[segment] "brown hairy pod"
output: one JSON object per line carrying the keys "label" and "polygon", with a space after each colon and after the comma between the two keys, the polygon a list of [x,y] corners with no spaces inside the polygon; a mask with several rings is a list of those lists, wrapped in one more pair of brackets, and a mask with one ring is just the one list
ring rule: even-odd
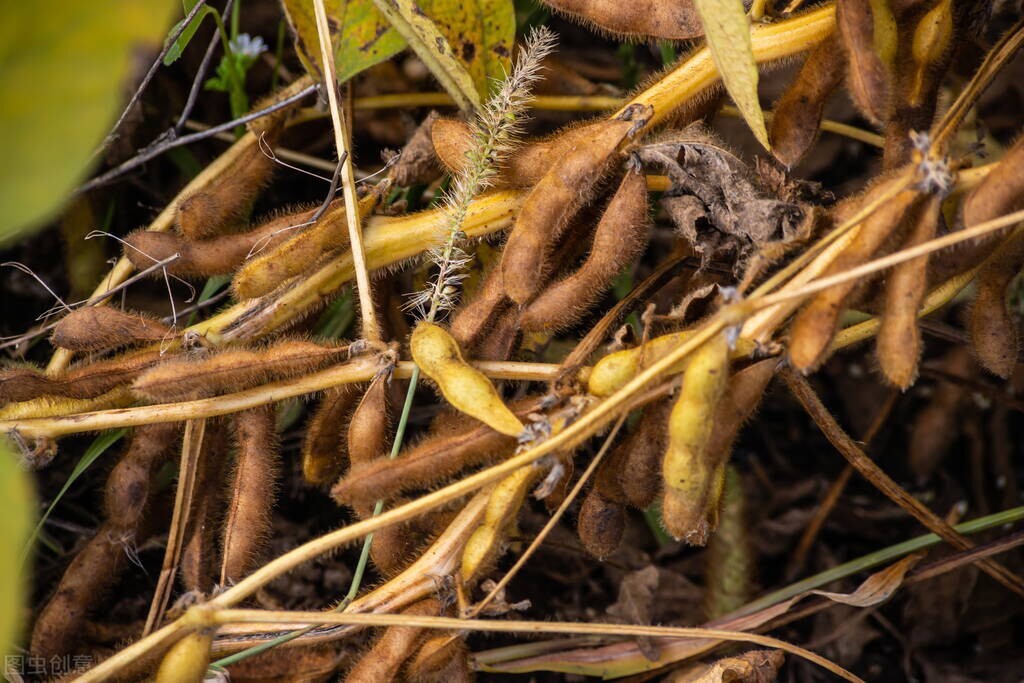
{"label": "brown hairy pod", "polygon": [[667,420],[672,403],[668,398],[646,405],[634,429],[615,450],[621,453],[609,456],[614,460],[622,457],[623,463],[620,473],[620,485],[629,503],[637,509],[644,510],[652,504],[662,491],[661,460],[668,444]]}
{"label": "brown hairy pod", "polygon": [[270,528],[270,515],[273,504],[279,466],[278,444],[275,421],[276,415],[273,404],[238,412],[233,419],[236,444],[235,466],[230,481],[230,498],[223,529],[222,544],[223,555],[220,580],[221,585],[231,585],[243,578],[259,563]]}
{"label": "brown hairy pod", "polygon": [[119,356],[95,362],[84,362],[73,366],[63,374],[53,378],[33,368],[12,368],[0,371],[0,405],[11,402],[28,401],[43,396],[58,396],[76,399],[95,398],[133,380],[141,373],[162,360],[159,350],[145,350],[125,353]]}
{"label": "brown hairy pod", "polygon": [[[425,629],[405,626],[393,626],[387,628],[349,672],[345,679],[345,683],[376,683],[399,680],[401,672],[406,662],[415,652],[416,645],[426,634]],[[406,608],[401,613],[413,616],[438,616],[441,611],[440,605],[436,599],[425,599]]]}
{"label": "brown hairy pod", "polygon": [[147,511],[153,496],[152,482],[157,470],[173,456],[180,425],[170,423],[139,426],[132,431],[125,453],[107,479],[104,494],[104,508],[108,518],[67,567],[54,593],[40,611],[34,625],[29,648],[34,655],[48,658],[66,655],[73,651],[82,636],[83,626],[114,585],[128,562],[128,549],[143,540]]}
{"label": "brown hairy pod", "polygon": [[[301,209],[271,217],[247,232],[219,236],[197,241],[190,241],[177,234],[138,230],[125,237],[124,255],[139,271],[148,268],[177,254],[178,258],[165,266],[169,274],[185,278],[202,278],[233,273],[254,252],[270,249],[293,236],[296,226],[303,225],[310,221],[316,209]],[[153,272],[153,277],[163,277],[162,268]]]}
{"label": "brown hairy pod", "polygon": [[72,311],[56,325],[51,336],[51,341],[55,346],[78,352],[104,351],[135,344],[164,341],[173,333],[172,328],[152,317],[141,314],[125,312],[108,306],[89,306]]}
{"label": "brown hairy pod", "polygon": [[587,493],[580,510],[577,525],[577,532],[581,543],[587,552],[602,561],[615,553],[621,543],[625,529],[626,517],[626,510],[624,505],[609,499],[596,486]]}
{"label": "brown hairy pod", "polygon": [[1018,139],[981,183],[970,192],[963,203],[963,221],[966,227],[972,227],[1014,212],[1024,209],[1024,137]]}
{"label": "brown hairy pod", "polygon": [[[292,277],[308,271],[318,263],[324,255],[348,245],[349,237],[346,210],[343,199],[334,200],[313,225],[297,228],[286,241],[274,247],[261,250],[258,255],[250,259],[239,268],[232,280],[232,288],[237,298],[241,300],[259,297],[271,291]],[[384,181],[358,202],[358,215],[363,219],[370,213],[390,187],[390,181]]]}
{"label": "brown hairy pod", "polygon": [[496,462],[508,456],[515,449],[516,439],[484,426],[467,421],[456,430],[432,434],[411,448],[403,451],[393,461],[379,456],[370,462],[355,464],[333,488],[331,494],[340,505],[371,505],[377,499],[390,501],[404,493],[430,487],[446,480],[467,468]]}
{"label": "brown hairy pod", "polygon": [[[918,360],[921,353],[921,337],[917,320],[919,310],[927,289],[928,256],[924,256],[898,265],[889,274],[886,284],[884,307],[879,331],[876,341],[876,351],[881,370],[889,383],[905,391],[916,379]],[[901,248],[911,248],[933,238],[937,232],[942,200],[937,196],[931,196],[910,209],[903,220],[908,224],[907,237]]]}
{"label": "brown hairy pod", "polygon": [[[527,188],[534,186],[560,158],[576,146],[593,138],[603,126],[604,120],[570,125],[545,138],[527,141],[517,147],[507,160],[503,161],[491,183],[495,187]],[[449,173],[457,174],[466,167],[468,153],[474,144],[472,129],[465,121],[441,118],[435,122],[432,129],[432,141],[438,158]]]}
{"label": "brown hairy pod", "polygon": [[729,380],[728,388],[715,413],[714,424],[707,448],[708,455],[714,463],[719,464],[727,462],[731,454],[734,442],[741,428],[756,411],[779,364],[778,358],[769,358],[752,364],[734,373]]}
{"label": "brown hairy pod", "polygon": [[1007,300],[1007,288],[1024,265],[1024,232],[1019,230],[999,248],[982,267],[977,276],[977,294],[971,308],[969,327],[972,350],[978,362],[985,370],[1005,379],[1011,378],[1017,365],[1019,352],[1019,337],[1017,320],[1009,308]]}
{"label": "brown hairy pod", "polygon": [[525,332],[558,330],[570,327],[579,321],[597,302],[615,277],[638,257],[646,245],[648,208],[646,178],[637,164],[629,169],[609,203],[595,230],[593,243],[588,257],[576,272],[549,286],[524,309],[519,323]]}
{"label": "brown hairy pod", "polygon": [[469,654],[463,637],[442,633],[426,639],[409,661],[406,668],[406,678],[417,683],[453,683],[472,680],[468,659]]}
{"label": "brown hairy pod", "polygon": [[846,58],[838,40],[826,38],[809,53],[797,75],[774,106],[770,129],[771,150],[775,157],[787,167],[793,167],[801,160],[817,139],[826,101],[842,82],[845,73]]}
{"label": "brown hairy pod", "polygon": [[230,441],[227,418],[217,419],[207,419],[193,490],[193,506],[189,513],[183,540],[179,572],[184,589],[197,595],[209,595],[214,588],[220,567],[217,532],[222,515],[221,483],[224,479],[224,465],[229,459]]}
{"label": "brown hairy pod", "polygon": [[269,182],[274,163],[257,144],[252,146],[240,155],[205,189],[183,199],[178,205],[177,222],[181,234],[188,240],[198,241],[229,231],[243,223],[252,207],[259,192]]}
{"label": "brown hairy pod", "polygon": [[330,346],[307,341],[287,340],[264,348],[252,350],[229,350],[217,352],[197,360],[179,359],[168,361],[142,374],[133,384],[133,392],[143,399],[156,402],[196,399],[239,390],[316,371],[348,355],[346,346]]}
{"label": "brown hairy pod", "polygon": [[494,325],[478,342],[473,350],[474,360],[487,361],[498,361],[510,359],[516,348],[516,344],[520,332],[519,315],[516,310],[509,308],[498,318]]}
{"label": "brown hairy pod", "polygon": [[[790,333],[789,354],[793,366],[804,373],[819,367],[826,357],[846,302],[857,285],[858,281],[847,281],[814,295],[795,317]],[[916,203],[924,200],[924,195],[913,189],[905,189],[881,205],[861,223],[852,241],[829,266],[823,276],[838,274],[862,264],[883,248],[901,223],[904,214]],[[862,205],[869,203],[886,190],[889,184],[883,181],[863,195]]]}
{"label": "brown hairy pod", "polygon": [[334,483],[348,467],[349,460],[346,441],[344,434],[349,414],[353,409],[359,394],[354,385],[346,385],[326,390],[316,410],[308,421],[302,448],[302,459],[303,475],[306,482],[316,486],[322,486]]}
{"label": "brown hairy pod", "polygon": [[631,2],[617,2],[613,0],[543,0],[545,4],[559,12],[566,14],[586,25],[617,36],[629,36],[643,39],[688,40],[702,36],[704,29],[692,0],[635,0]]}
{"label": "brown hairy pod", "polygon": [[836,5],[836,19],[839,35],[847,56],[847,85],[853,100],[863,114],[874,123],[881,124],[886,120],[886,116],[892,79],[892,70],[898,42],[896,22],[889,0],[839,0]]}
{"label": "brown hairy pod", "polygon": [[635,120],[649,115],[647,111],[628,110],[623,117],[602,122],[592,127],[593,134],[588,141],[578,143],[557,160],[525,198],[514,227],[504,247],[500,266],[502,271],[504,289],[512,300],[521,305],[530,302],[544,285],[543,277],[553,240],[557,238],[577,209],[589,200],[597,184],[615,158],[618,146],[634,130]]}
{"label": "brown hairy pod", "polygon": [[450,327],[450,332],[462,349],[472,349],[485,333],[493,327],[495,321],[509,308],[510,302],[504,291],[502,274],[500,265],[494,264],[484,275],[483,282],[474,295],[463,302],[453,316]]}

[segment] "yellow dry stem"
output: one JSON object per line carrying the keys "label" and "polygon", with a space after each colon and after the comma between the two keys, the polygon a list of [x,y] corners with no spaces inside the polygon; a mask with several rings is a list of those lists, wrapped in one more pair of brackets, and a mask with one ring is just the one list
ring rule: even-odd
{"label": "yellow dry stem", "polygon": [[523,424],[504,403],[493,385],[483,373],[466,363],[454,338],[441,326],[422,320],[415,328],[410,341],[410,349],[413,359],[425,375],[436,383],[444,397],[454,408],[483,422],[497,431],[512,436],[518,436],[523,430]]}
{"label": "yellow dry stem", "polygon": [[540,470],[532,465],[520,468],[496,484],[489,498],[480,527],[474,531],[467,542],[462,554],[461,573],[463,580],[472,581],[483,571],[487,569],[497,554],[505,532],[514,521],[526,494]]}
{"label": "yellow dry stem", "polygon": [[[613,353],[601,359],[592,369],[588,378],[588,392],[596,396],[603,397],[611,395],[631,380],[641,371],[658,361],[687,340],[694,334],[694,330],[686,330],[657,337],[638,347]],[[741,337],[729,354],[730,358],[735,359],[749,356],[754,350],[754,343],[747,339]],[[673,374],[685,371],[691,360],[685,359],[671,369]]]}
{"label": "yellow dry stem", "polygon": [[715,466],[709,457],[708,448],[715,422],[714,418],[718,405],[728,386],[729,349],[725,336],[719,333],[696,351],[685,375],[680,393],[669,417],[669,443],[663,458],[662,469],[665,485],[665,498],[663,504],[663,518],[667,530],[675,537],[697,545],[703,545],[715,521],[708,504],[714,498],[713,491],[721,485],[716,483],[722,465]]}
{"label": "yellow dry stem", "polygon": [[156,676],[156,683],[197,683],[202,682],[209,665],[211,648],[213,640],[213,632],[191,632],[175,644],[166,654],[162,660]]}

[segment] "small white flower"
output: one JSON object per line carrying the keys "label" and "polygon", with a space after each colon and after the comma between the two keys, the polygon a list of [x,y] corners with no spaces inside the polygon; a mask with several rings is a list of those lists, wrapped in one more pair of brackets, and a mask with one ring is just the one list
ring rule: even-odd
{"label": "small white flower", "polygon": [[232,52],[246,57],[255,58],[268,49],[262,37],[258,36],[252,38],[247,32],[239,35],[230,42]]}

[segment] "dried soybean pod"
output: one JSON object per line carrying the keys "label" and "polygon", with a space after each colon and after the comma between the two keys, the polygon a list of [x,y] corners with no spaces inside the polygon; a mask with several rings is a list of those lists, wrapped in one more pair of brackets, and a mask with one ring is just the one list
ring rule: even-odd
{"label": "dried soybean pod", "polygon": [[106,306],[90,306],[72,311],[55,326],[50,341],[56,346],[78,352],[104,351],[135,344],[161,341],[172,335],[172,329],[155,318],[136,313],[130,313]]}
{"label": "dried soybean pod", "polygon": [[1024,137],[1020,137],[1004,155],[997,165],[976,188],[971,191],[963,203],[963,219],[966,227],[971,227],[1020,210],[1024,209]]}
{"label": "dried soybean pod", "polygon": [[877,125],[885,121],[892,78],[892,70],[898,41],[896,22],[889,0],[838,0],[836,7],[836,19],[838,31],[847,56],[847,86],[854,102],[865,116]]}
{"label": "dried soybean pod", "polygon": [[231,496],[223,529],[222,550],[223,555],[220,580],[221,585],[232,585],[250,572],[259,562],[270,528],[270,515],[273,504],[279,467],[279,456],[273,404],[238,412],[233,419],[236,442],[235,465],[230,484]]}
{"label": "dried soybean pod", "polygon": [[[378,639],[349,672],[345,679],[346,683],[376,683],[399,680],[400,674],[407,660],[414,654],[416,645],[425,635],[425,630],[419,627],[394,626],[386,628]],[[437,616],[441,611],[440,605],[436,599],[428,599],[417,602],[403,610],[402,614],[413,616]]]}
{"label": "dried soybean pod", "polygon": [[225,480],[224,471],[229,458],[230,442],[227,418],[207,420],[192,496],[193,504],[189,514],[183,542],[179,570],[181,582],[186,591],[199,595],[208,595],[214,590],[220,566],[219,540],[218,533],[223,510],[221,484]]}
{"label": "dried soybean pod", "polygon": [[133,380],[141,373],[161,360],[160,350],[131,351],[105,360],[77,364],[60,376],[50,377],[37,370],[29,368],[13,368],[0,371],[0,403],[28,401],[43,396],[58,396],[76,399],[95,398]]}
{"label": "dried soybean pod", "polygon": [[473,680],[460,677],[459,671],[464,668],[468,674],[468,652],[463,636],[453,637],[445,632],[425,640],[409,661],[406,670],[406,679],[419,683],[450,683],[461,680]]}
{"label": "dried soybean pod", "polygon": [[520,508],[528,491],[540,473],[540,468],[529,465],[516,470],[495,485],[488,499],[482,522],[466,542],[461,559],[461,578],[468,583],[476,581],[485,572],[489,570],[499,554],[505,534],[515,522]]}
{"label": "dried soybean pod", "polygon": [[[829,288],[813,296],[795,317],[790,333],[789,354],[793,366],[803,372],[811,371],[820,365],[826,357],[846,302],[858,282],[850,281]],[[879,207],[861,223],[853,240],[839,255],[822,276],[827,276],[840,273],[863,264],[884,246],[901,222],[904,215],[914,204],[925,199],[919,191],[907,188]],[[869,202],[888,186],[883,182],[864,195],[864,203]]]}
{"label": "dried soybean pod", "polygon": [[420,184],[427,184],[437,178],[440,170],[436,161],[432,139],[432,129],[439,116],[436,110],[432,110],[419,125],[407,144],[403,148],[397,161],[392,167],[388,176],[396,185],[404,187]]}
{"label": "dried soybean pod", "polygon": [[637,163],[629,169],[609,203],[596,228],[589,256],[575,273],[549,286],[525,308],[520,319],[520,324],[524,332],[555,331],[570,327],[579,321],[597,302],[617,275],[640,255],[647,243],[647,189],[645,176]]}
{"label": "dried soybean pod", "polygon": [[[908,466],[918,482],[926,482],[957,441],[963,421],[960,414],[969,396],[960,383],[938,382],[930,399],[914,418],[908,443]],[[970,353],[964,346],[955,346],[939,360],[940,369],[951,375],[972,381],[976,378],[977,370]]]}
{"label": "dried soybean pod", "polygon": [[288,340],[257,350],[229,350],[216,353],[198,360],[185,359],[168,361],[141,375],[133,384],[133,390],[139,397],[156,402],[195,399],[238,390],[318,370],[347,355],[347,347],[325,345],[306,341]]}
{"label": "dried soybean pod", "polygon": [[670,414],[668,428],[669,442],[662,461],[662,473],[664,478],[663,519],[666,530],[676,538],[694,545],[704,545],[714,527],[715,515],[712,511],[717,474],[708,452],[716,412],[728,386],[729,350],[724,334],[719,334],[705,342],[695,353],[684,375],[681,389]]}
{"label": "dried soybean pod", "polygon": [[190,632],[174,644],[163,657],[156,675],[156,683],[201,683],[204,679],[209,665],[214,633],[213,629],[207,630],[203,630]]}
{"label": "dried soybean pod", "polygon": [[954,24],[952,0],[938,0],[917,23],[912,37],[911,52],[913,64],[913,74],[906,103],[912,106],[919,106],[925,97],[925,93],[933,87],[930,83],[936,81],[935,72],[943,70],[943,65],[951,52]]}
{"label": "dried soybean pod", "polygon": [[596,185],[616,156],[616,149],[635,127],[634,120],[650,115],[647,110],[628,109],[623,117],[605,121],[592,127],[593,135],[588,141],[578,143],[564,153],[545,174],[525,198],[514,226],[502,252],[501,266],[504,288],[509,297],[518,304],[524,305],[533,299],[544,284],[543,277],[553,240],[557,238],[577,209],[589,200]]}
{"label": "dried soybean pod", "polygon": [[[642,346],[615,352],[604,357],[593,367],[587,379],[588,390],[591,394],[601,397],[609,396],[630,381],[641,371],[659,360],[690,338],[693,333],[692,329],[663,335],[650,340]],[[740,337],[730,354],[730,358],[740,358],[750,355],[754,350],[754,343]],[[669,369],[671,374],[683,372],[691,361],[689,357]]]}
{"label": "dried soybean pod", "polygon": [[441,326],[422,320],[414,330],[410,340],[410,349],[413,359],[424,374],[438,386],[445,399],[456,409],[480,420],[497,431],[515,437],[523,431],[523,424],[504,403],[487,377],[464,361],[456,341]]}
{"label": "dried soybean pod", "polygon": [[354,385],[347,385],[326,390],[316,410],[308,422],[302,449],[302,459],[303,475],[306,482],[316,486],[332,485],[347,468],[349,463],[347,441],[343,438],[348,415],[352,410],[359,395]]}
{"label": "dried soybean pod", "polygon": [[635,0],[631,2],[618,2],[614,0],[543,0],[545,4],[560,12],[568,15],[587,25],[612,34],[648,39],[653,38],[668,40],[688,40],[702,36],[704,29],[692,0]]}
{"label": "dried soybean pod", "polygon": [[829,97],[842,82],[846,65],[845,56],[837,40],[825,38],[809,53],[799,72],[775,105],[770,126],[771,149],[775,157],[787,167],[794,167],[813,145],[818,135],[825,105]]}
{"label": "dried soybean pod", "polygon": [[992,255],[979,272],[977,280],[978,286],[977,294],[972,306],[969,325],[972,351],[979,363],[985,370],[1005,379],[1011,378],[1018,361],[1019,347],[1018,324],[1007,303],[1007,288],[1024,265],[1024,232],[1019,230]]}
{"label": "dried soybean pod", "polygon": [[39,612],[32,631],[30,650],[34,655],[44,657],[63,656],[73,651],[81,636],[83,625],[113,587],[128,561],[125,544],[134,545],[142,540],[144,522],[152,496],[152,479],[158,469],[174,454],[178,424],[156,424],[137,427],[132,432],[124,455],[111,472],[106,483],[104,505],[108,518],[67,567],[54,593]]}
{"label": "dried soybean pod", "polygon": [[246,218],[258,194],[270,179],[274,163],[262,150],[259,145],[252,145],[240,155],[205,189],[183,199],[178,206],[177,223],[181,234],[188,240],[199,241],[237,228]]}
{"label": "dried soybean pod", "polygon": [[705,589],[704,605],[705,613],[709,619],[716,619],[737,610],[750,600],[755,566],[755,559],[748,531],[749,525],[742,479],[734,467],[730,466],[726,468],[719,523],[716,533],[711,537],[707,546],[705,564]]}
{"label": "dried soybean pod", "polygon": [[577,525],[577,530],[580,541],[586,551],[601,561],[612,555],[620,546],[625,529],[626,514],[625,505],[606,498],[598,488],[594,487],[587,493],[580,510]]}
{"label": "dried soybean pod", "polygon": [[725,463],[731,454],[733,445],[742,426],[751,417],[758,407],[770,382],[774,375],[779,364],[778,358],[769,358],[752,364],[733,374],[729,381],[729,385],[725,395],[720,402],[714,418],[714,426],[708,445],[708,454],[713,463]]}
{"label": "dried soybean pod", "polygon": [[618,448],[625,452],[624,464],[620,474],[620,484],[629,503],[637,509],[644,510],[652,504],[661,492],[663,480],[661,472],[661,461],[668,445],[668,432],[666,427],[672,403],[667,398],[645,406],[643,412],[634,429]]}
{"label": "dried soybean pod", "polygon": [[[876,341],[876,352],[881,369],[888,382],[901,389],[907,389],[916,379],[918,362],[921,352],[921,341],[917,318],[927,287],[928,256],[924,256],[898,265],[890,272],[886,284],[885,299],[880,328]],[[907,212],[904,220],[911,224],[902,248],[911,248],[933,238],[937,230],[942,200],[937,196],[930,196]]]}
{"label": "dried soybean pod", "polygon": [[473,297],[462,304],[453,316],[450,332],[461,348],[472,348],[493,326],[494,322],[509,308],[510,302],[504,291],[502,273],[499,265],[495,263],[485,275],[483,284]]}
{"label": "dried soybean pod", "polygon": [[[247,232],[219,236],[194,242],[172,233],[161,233],[144,230],[138,230],[125,237],[124,255],[136,269],[142,270],[178,254],[178,258],[165,266],[167,273],[184,278],[201,278],[232,273],[256,250],[269,249],[291,237],[296,226],[308,223],[316,209],[301,209],[273,216]],[[153,271],[153,277],[162,277],[162,269]]]}
{"label": "dried soybean pod", "polygon": [[515,448],[515,439],[485,426],[474,424],[455,433],[444,433],[430,436],[392,460],[379,458],[363,465],[354,465],[332,489],[332,495],[339,504],[356,505],[368,505],[379,499],[389,501],[406,492],[430,487],[444,481],[469,467],[496,462],[508,456]]}
{"label": "dried soybean pod", "polygon": [[[346,246],[349,240],[346,213],[343,199],[333,201],[317,222],[292,235],[288,240],[272,248],[262,250],[260,254],[240,267],[232,280],[232,287],[237,299],[247,299],[259,297],[271,291],[292,277],[307,271],[318,262],[323,255]],[[369,215],[380,199],[390,189],[390,181],[384,181],[358,202],[358,213],[361,219]]]}

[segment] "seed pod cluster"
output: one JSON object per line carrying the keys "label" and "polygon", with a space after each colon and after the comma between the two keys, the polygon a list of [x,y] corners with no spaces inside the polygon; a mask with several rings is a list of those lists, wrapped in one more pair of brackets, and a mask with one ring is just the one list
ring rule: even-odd
{"label": "seed pod cluster", "polygon": [[523,424],[504,403],[487,377],[465,362],[457,343],[448,332],[438,325],[422,320],[416,327],[410,339],[410,351],[414,360],[424,374],[436,384],[447,401],[458,410],[478,419],[499,432],[515,437],[523,431]]}
{"label": "seed pod cluster", "polygon": [[165,362],[143,374],[133,383],[133,391],[141,398],[155,402],[163,402],[194,399],[211,396],[316,371],[349,354],[347,347],[325,345],[307,341],[287,340],[259,350],[226,350],[195,360],[185,358]]}
{"label": "seed pod cluster", "polygon": [[557,330],[567,328],[578,322],[597,301],[617,275],[637,258],[646,245],[647,229],[647,193],[646,180],[638,165],[634,165],[627,172],[609,203],[596,228],[590,252],[586,260],[573,274],[550,285],[524,309],[519,323],[525,332]]}
{"label": "seed pod cluster", "polygon": [[543,274],[553,245],[579,207],[592,197],[595,188],[614,160],[617,149],[638,124],[650,116],[649,110],[628,109],[621,117],[604,121],[594,127],[591,139],[585,143],[580,142],[564,153],[537,183],[524,200],[515,224],[502,253],[501,268],[505,293],[520,306],[529,303],[538,293],[543,284]]}
{"label": "seed pod cluster", "polygon": [[[796,317],[791,328],[789,350],[791,362],[797,369],[806,372],[817,368],[825,359],[845,305],[858,283],[849,281],[830,288],[813,296]],[[881,205],[861,223],[852,241],[831,264],[823,276],[840,273],[862,264],[892,242],[892,237],[902,223],[904,215],[915,205],[926,199],[918,190],[904,189]],[[884,193],[888,186],[888,182],[881,182],[863,195],[862,202],[866,205]]]}
{"label": "seed pod cluster", "polygon": [[40,611],[32,632],[30,650],[34,655],[49,658],[54,656],[61,657],[73,652],[82,635],[83,626],[91,614],[98,609],[129,561],[129,550],[144,540],[151,524],[147,521],[147,512],[154,496],[153,477],[174,453],[179,424],[156,424],[134,428],[125,453],[109,475],[104,491],[104,508],[106,520],[67,567],[56,590]]}

